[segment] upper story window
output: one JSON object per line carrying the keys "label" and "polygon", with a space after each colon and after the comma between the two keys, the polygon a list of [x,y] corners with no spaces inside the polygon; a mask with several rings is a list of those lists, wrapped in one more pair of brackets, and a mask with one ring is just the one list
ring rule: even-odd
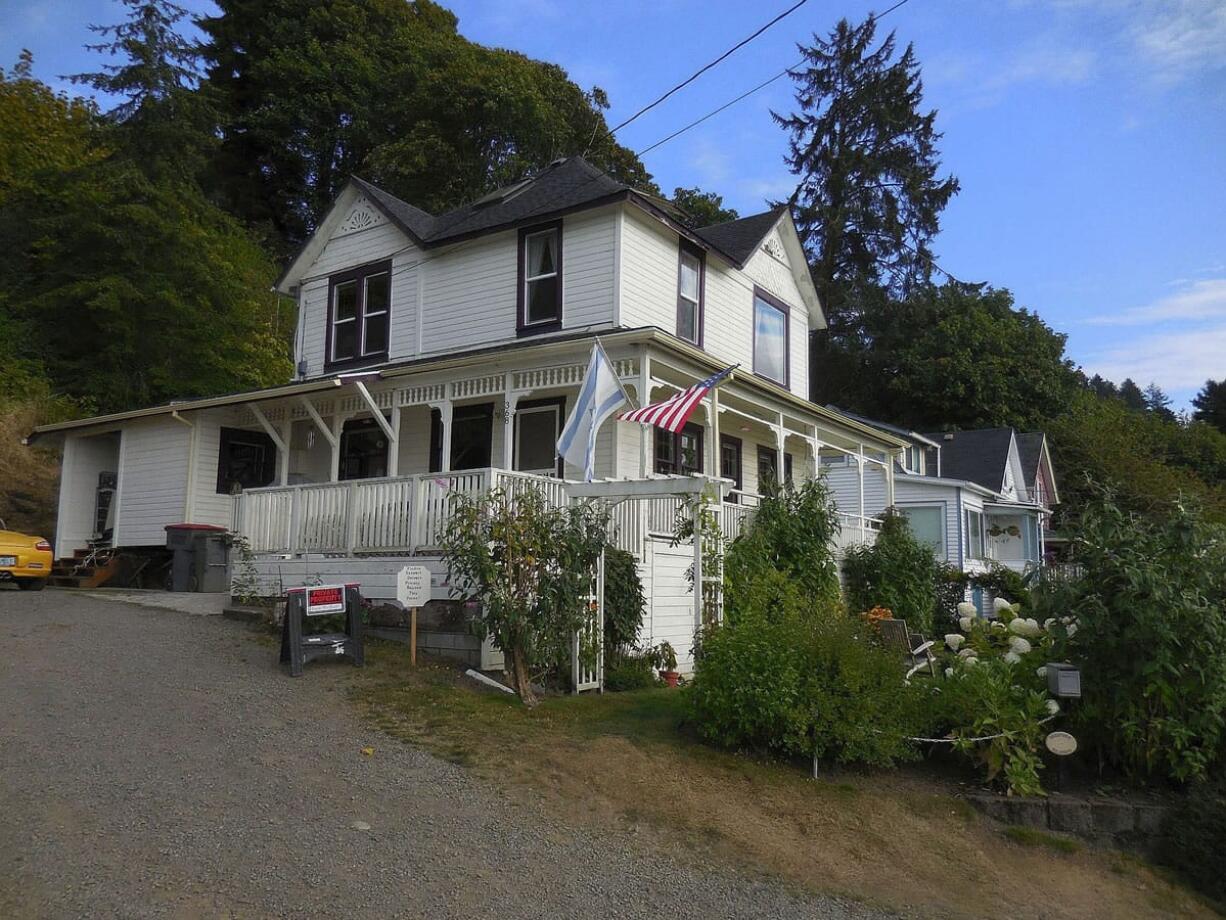
{"label": "upper story window", "polygon": [[518,329],[520,334],[554,331],[562,327],[562,225],[559,221],[551,224],[521,230],[519,237],[519,259],[518,298],[519,306]]}
{"label": "upper story window", "polygon": [[333,365],[387,358],[388,349],[391,290],[391,262],[385,261],[335,275],[330,278],[330,305],[328,321],[328,364]]}
{"label": "upper story window", "polygon": [[776,382],[784,386],[788,386],[788,307],[759,288],[754,288],[753,369],[756,374]]}
{"label": "upper story window", "polygon": [[676,332],[679,337],[697,345],[701,345],[702,335],[702,306],[704,282],[704,261],[701,251],[688,245],[683,241],[680,248],[676,327]]}

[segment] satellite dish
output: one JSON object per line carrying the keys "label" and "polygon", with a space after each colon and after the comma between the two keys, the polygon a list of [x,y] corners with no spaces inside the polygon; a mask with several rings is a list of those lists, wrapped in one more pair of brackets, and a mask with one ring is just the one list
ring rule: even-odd
{"label": "satellite dish", "polygon": [[1063,757],[1073,754],[1078,748],[1077,740],[1072,734],[1062,731],[1057,731],[1047,734],[1045,741],[1046,748],[1054,755]]}

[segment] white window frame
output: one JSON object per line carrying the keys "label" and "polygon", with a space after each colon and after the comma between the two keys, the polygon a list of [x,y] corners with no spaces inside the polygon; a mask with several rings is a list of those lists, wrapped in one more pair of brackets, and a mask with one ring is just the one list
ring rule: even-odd
{"label": "white window frame", "polygon": [[937,512],[940,526],[939,544],[933,547],[935,553],[942,557],[946,556],[947,535],[946,508],[944,503],[907,503],[898,505],[900,511],[905,515],[912,510],[933,510]]}
{"label": "white window frame", "polygon": [[[702,256],[682,245],[679,250],[678,277],[678,290],[677,337],[696,345],[700,344],[702,339],[702,317],[701,313],[704,269]],[[687,258],[693,261],[695,270],[696,288],[693,299],[683,291],[681,282]],[[692,310],[694,335],[691,339],[682,333],[680,319],[682,301]]]}
{"label": "white window frame", "polygon": [[[987,559],[987,545],[985,529],[985,516],[982,510],[971,508],[965,508],[966,545],[966,559],[982,561]],[[975,554],[972,543],[973,537],[971,526],[972,515],[978,519],[979,529],[978,533],[979,553]]]}
{"label": "white window frame", "polygon": [[523,430],[522,420],[526,416],[539,413],[551,413],[554,419],[554,432],[560,431],[562,422],[562,407],[556,404],[518,408],[515,412],[518,423],[515,427],[513,461],[515,471],[557,477],[556,457],[554,464],[547,468],[522,469],[521,464],[521,438]]}
{"label": "white window frame", "polygon": [[[362,323],[360,329],[360,349],[359,353],[363,358],[368,357],[372,354],[380,354],[389,351],[391,334],[390,319],[391,297],[391,270],[385,270],[362,276],[362,290],[361,313]],[[367,349],[367,328],[370,317],[388,316],[388,323],[384,347],[373,353]],[[367,311],[369,300],[368,293],[370,280],[383,277],[387,277],[387,302],[383,309],[372,312]]]}
{"label": "white window frame", "polygon": [[[560,267],[561,259],[561,227],[550,227],[541,230],[525,233],[523,239],[524,279],[522,324],[527,327],[562,322],[562,296]],[[531,307],[531,292],[533,282],[557,278],[555,315],[547,318],[533,320],[529,318]],[[532,239],[551,235],[555,239],[554,254],[554,271],[535,275],[530,274],[529,254]]]}
{"label": "white window frame", "polygon": [[[789,309],[760,289],[755,289],[753,293],[753,309],[752,313],[753,333],[753,373],[784,387],[790,386],[790,333],[789,324],[790,320]],[[782,377],[776,377],[759,368],[758,355],[758,312],[760,308],[766,308],[779,314],[782,318],[783,323],[782,330],[783,360]]]}

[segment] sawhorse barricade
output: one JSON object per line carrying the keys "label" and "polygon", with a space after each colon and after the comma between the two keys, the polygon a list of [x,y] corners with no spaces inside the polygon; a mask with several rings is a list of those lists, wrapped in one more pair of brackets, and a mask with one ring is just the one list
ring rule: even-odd
{"label": "sawhorse barricade", "polygon": [[[301,676],[304,664],[314,659],[341,655],[350,657],[356,667],[364,667],[364,648],[361,595],[357,584],[317,586],[289,589],[283,623],[280,656],[280,663],[289,665],[291,677]],[[304,622],[308,617],[344,614],[346,623],[344,632],[304,635]]]}

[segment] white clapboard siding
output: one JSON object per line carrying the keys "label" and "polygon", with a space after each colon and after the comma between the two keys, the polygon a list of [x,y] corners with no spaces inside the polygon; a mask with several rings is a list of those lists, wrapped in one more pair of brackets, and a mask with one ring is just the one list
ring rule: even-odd
{"label": "white clapboard siding", "polygon": [[[896,503],[901,508],[920,506],[941,506],[943,510],[944,542],[945,546],[944,560],[955,565],[959,563],[961,534],[960,525],[961,506],[958,493],[961,493],[963,504],[969,497],[965,490],[945,485],[930,485],[920,482],[911,481],[898,477],[895,486]],[[982,508],[981,502],[975,501],[976,507]]]}
{"label": "white clapboard siding", "polygon": [[87,542],[94,534],[97,487],[100,472],[118,472],[119,454],[119,434],[109,434],[97,436],[84,436],[70,435],[66,437],[61,468],[61,480],[56,539],[56,558],[69,557],[74,550],[85,547]]}
{"label": "white clapboard siding", "polygon": [[616,211],[610,207],[566,217],[563,223],[563,324],[566,329],[609,327],[613,321],[614,295],[614,270],[616,235]]}
{"label": "white clapboard siding", "polygon": [[621,287],[621,324],[627,327],[655,326],[672,333],[676,333],[676,299],[678,279],[679,239],[677,234],[632,207],[626,209],[622,230]]}
{"label": "white clapboard siding", "polygon": [[668,641],[677,655],[677,670],[684,675],[692,674],[695,614],[693,590],[686,576],[693,563],[693,546],[685,544],[672,548],[667,541],[652,539],[647,541],[647,568],[651,569],[649,579],[645,579],[644,590],[650,602],[640,632],[640,646],[647,647]]}
{"label": "white clapboard siding", "polygon": [[[859,474],[857,465],[849,458],[844,462],[823,467],[825,478],[840,512],[856,515],[861,513],[859,505]],[[864,462],[864,516],[878,517],[887,508],[887,488],[884,468],[880,463]]]}
{"label": "white clapboard siding", "polygon": [[165,525],[182,522],[184,517],[187,479],[188,427],[170,417],[133,421],[125,427],[122,440],[119,491],[119,516],[115,543],[127,546],[165,545]]}
{"label": "white clapboard siding", "polygon": [[217,492],[221,427],[228,414],[224,412],[202,412],[194,414],[196,429],[194,495],[192,503],[192,522],[232,527],[234,522],[234,498],[226,492]]}

